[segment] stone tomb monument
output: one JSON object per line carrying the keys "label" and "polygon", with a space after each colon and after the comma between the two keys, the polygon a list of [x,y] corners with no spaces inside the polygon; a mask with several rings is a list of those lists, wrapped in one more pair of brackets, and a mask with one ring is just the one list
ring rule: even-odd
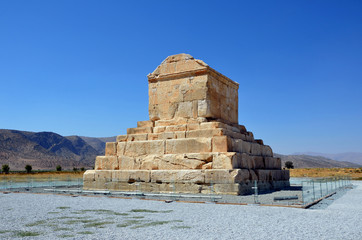
{"label": "stone tomb monument", "polygon": [[247,131],[244,126],[238,124],[238,84],[210,67],[202,61],[198,60],[187,54],[179,54],[168,57],[158,66],[154,72],[148,75],[149,93],[149,121],[141,121],[137,123],[137,128],[127,128],[127,135],[121,135],[117,137],[117,142],[106,142],[105,156],[97,156],[95,163],[95,170],[87,170],[84,175],[84,189],[95,190],[103,189],[127,191],[164,192],[202,193],[232,194],[237,195],[251,193],[256,179],[259,189],[267,190],[289,186],[289,171],[281,169],[281,159],[273,157],[272,147],[263,144],[262,140],[254,138],[252,133]]}

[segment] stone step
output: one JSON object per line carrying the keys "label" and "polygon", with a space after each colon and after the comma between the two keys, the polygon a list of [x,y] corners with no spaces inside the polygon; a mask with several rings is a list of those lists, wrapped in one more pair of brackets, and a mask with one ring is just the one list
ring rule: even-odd
{"label": "stone step", "polygon": [[233,152],[224,152],[216,153],[206,152],[204,153],[195,153],[173,154],[152,154],[136,157],[132,157],[124,155],[114,156],[100,156],[96,157],[95,170],[102,170],[164,170],[168,169],[172,170],[193,169],[266,169],[268,170],[281,168],[281,162],[280,158],[253,156],[243,153],[244,154]]}
{"label": "stone step", "polygon": [[168,183],[185,183],[208,184],[227,184],[251,182],[255,180],[265,182],[289,180],[289,170],[258,170],[236,169],[232,170],[218,169],[207,169],[205,170],[96,170],[87,170],[83,177],[84,182],[100,181],[101,182],[125,182],[130,183],[139,182]]}

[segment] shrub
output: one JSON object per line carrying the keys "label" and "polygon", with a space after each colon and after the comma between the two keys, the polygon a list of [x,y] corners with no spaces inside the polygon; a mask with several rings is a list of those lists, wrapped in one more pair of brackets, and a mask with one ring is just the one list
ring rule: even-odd
{"label": "shrub", "polygon": [[2,166],[2,172],[6,174],[8,174],[10,170],[10,169],[9,165],[5,164],[3,165]]}
{"label": "shrub", "polygon": [[62,171],[62,167],[59,165],[56,166],[56,171]]}
{"label": "shrub", "polygon": [[73,170],[75,172],[79,171],[78,170],[78,168],[74,167]]}
{"label": "shrub", "polygon": [[285,167],[288,169],[294,169],[294,167],[293,162],[289,161],[285,162]]}
{"label": "shrub", "polygon": [[83,167],[82,166],[81,171],[85,171],[85,168]]}
{"label": "shrub", "polygon": [[32,171],[32,166],[30,165],[26,165],[25,168],[26,172],[29,173]]}

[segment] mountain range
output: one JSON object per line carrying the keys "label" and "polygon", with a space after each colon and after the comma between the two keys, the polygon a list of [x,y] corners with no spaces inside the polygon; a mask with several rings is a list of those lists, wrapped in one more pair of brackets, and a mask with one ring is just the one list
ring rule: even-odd
{"label": "mountain range", "polygon": [[[56,165],[61,165],[63,169],[72,169],[75,167],[79,168],[83,167],[88,168],[93,168],[96,156],[100,155],[104,155],[105,147],[105,142],[112,142],[116,141],[116,137],[99,138],[78,136],[62,136],[56,133],[50,132],[33,132],[14,130],[0,129],[0,165],[8,164],[11,170],[24,170],[25,165],[30,164],[34,170],[38,170],[55,169]],[[354,160],[358,159],[362,160],[362,153],[359,155],[350,154],[330,156],[338,159],[334,160],[320,154],[314,156],[305,154],[283,155],[274,153],[274,155],[281,158],[283,167],[286,161],[292,161],[295,168],[354,167],[361,167],[362,163]]]}
{"label": "mountain range", "polygon": [[319,156],[327,158],[334,160],[341,161],[346,161],[357,164],[362,165],[362,152],[349,152],[333,154],[326,153],[308,152],[303,152],[299,153],[294,153],[297,155],[302,155]]}
{"label": "mountain range", "polygon": [[65,137],[52,132],[31,132],[14,130],[0,129],[0,165],[4,164],[8,164],[11,170],[24,170],[25,165],[30,164],[34,170],[41,169],[55,169],[56,165],[61,165],[63,169],[73,169],[73,167],[81,168],[80,167],[90,168],[94,165],[95,157],[98,155],[104,155],[105,142],[115,141],[117,137],[103,138],[95,138],[76,136],[67,136]]}

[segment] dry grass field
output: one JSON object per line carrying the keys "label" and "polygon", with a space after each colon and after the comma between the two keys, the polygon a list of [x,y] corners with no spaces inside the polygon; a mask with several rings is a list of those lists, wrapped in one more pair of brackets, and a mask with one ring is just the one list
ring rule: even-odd
{"label": "dry grass field", "polygon": [[290,169],[290,177],[331,177],[348,176],[352,177],[353,180],[362,180],[362,168],[299,168],[297,169]]}

